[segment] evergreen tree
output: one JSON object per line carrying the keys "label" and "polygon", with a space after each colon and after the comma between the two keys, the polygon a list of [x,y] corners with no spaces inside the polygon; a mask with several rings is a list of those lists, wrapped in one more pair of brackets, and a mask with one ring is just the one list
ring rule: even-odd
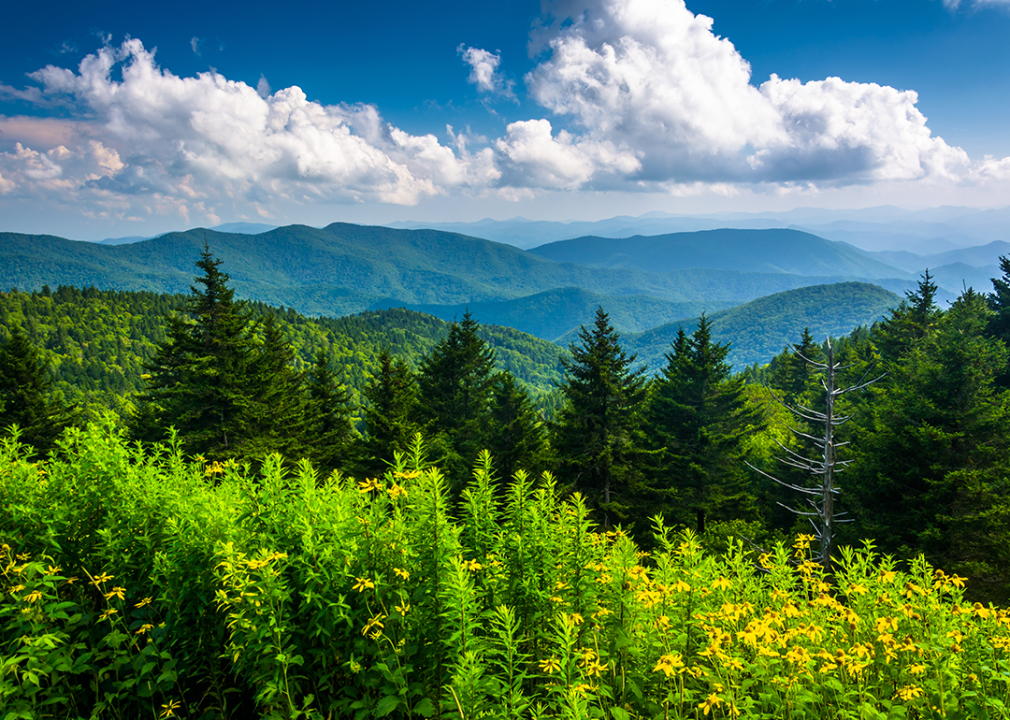
{"label": "evergreen tree", "polygon": [[416,419],[418,407],[418,389],[416,377],[402,358],[393,358],[386,349],[380,353],[378,371],[367,384],[363,392],[366,402],[364,407],[365,437],[361,446],[360,461],[363,474],[368,477],[379,477],[388,467],[387,463],[396,451],[406,451],[413,437],[420,429]]}
{"label": "evergreen tree", "polygon": [[979,479],[1003,475],[1010,436],[1010,393],[996,385],[995,378],[1007,365],[1007,350],[1003,343],[984,334],[991,316],[984,298],[969,288],[946,312],[937,315],[928,334],[889,366],[890,373],[875,391],[876,399],[868,428],[864,428],[852,446],[859,460],[854,477],[848,483],[859,512],[859,535],[878,539],[883,550],[907,556],[923,551],[933,563],[956,570],[967,558],[956,556],[958,540],[953,530],[980,506],[1001,504],[1000,483],[994,482],[989,490]]}
{"label": "evergreen tree", "polygon": [[477,334],[479,325],[467,310],[460,323],[453,323],[446,338],[422,359],[419,375],[420,394],[423,399],[420,410],[435,451],[443,456],[440,460],[451,483],[458,488],[464,483],[478,454],[484,447],[496,353]]}
{"label": "evergreen tree", "polygon": [[294,353],[272,315],[262,321],[263,341],[253,351],[248,365],[245,408],[240,417],[240,430],[233,453],[235,457],[259,461],[269,453],[278,452],[290,459],[297,459],[310,454],[311,445],[307,425],[307,399],[302,387],[303,377],[293,369]]}
{"label": "evergreen tree", "polygon": [[808,360],[815,362],[821,361],[823,354],[821,347],[816,343],[808,327],[805,327],[798,343],[772,360],[768,383],[785,402],[791,404],[808,400],[808,392],[813,388],[820,390],[816,372]]}
{"label": "evergreen tree", "polygon": [[988,334],[1004,341],[1004,343],[1010,344],[1010,259],[1006,256],[999,256],[1000,268],[1003,274],[1000,278],[992,278],[993,292],[987,296],[987,303],[992,312],[987,328]]}
{"label": "evergreen tree", "polygon": [[938,318],[940,313],[935,303],[935,296],[938,289],[927,269],[921,277],[915,291],[906,291],[906,297],[886,321],[874,327],[873,339],[882,356],[887,360],[897,360],[910,350],[915,344],[927,337]]}
{"label": "evergreen tree", "polygon": [[332,368],[329,356],[325,351],[320,351],[305,378],[307,393],[304,444],[310,457],[322,472],[329,472],[339,467],[350,468],[352,451],[356,435],[351,421],[350,404],[350,395],[345,387],[340,383],[336,373]]}
{"label": "evergreen tree", "polygon": [[747,433],[761,426],[760,413],[747,403],[743,377],[733,377],[726,361],[730,346],[712,341],[710,322],[703,314],[697,328],[689,338],[681,328],[667,357],[668,362],[661,375],[653,384],[646,412],[648,442],[657,453],[655,469],[650,480],[650,490],[659,497],[651,504],[662,503],[665,516],[693,527],[699,533],[704,532],[707,520],[741,518],[753,514],[754,498],[748,491],[746,468],[744,464],[744,443]]}
{"label": "evergreen tree", "polygon": [[603,510],[605,519],[619,521],[627,518],[637,477],[634,463],[640,448],[637,438],[638,411],[645,396],[644,368],[631,371],[636,355],[628,356],[621,347],[619,335],[610,324],[608,315],[601,307],[597,310],[592,330],[583,326],[579,332],[579,344],[570,344],[571,359],[565,361],[564,404],[551,428],[552,444],[562,476],[592,504]]}
{"label": "evergreen tree", "polygon": [[32,446],[40,457],[48,454],[63,431],[75,422],[74,409],[66,406],[54,395],[49,365],[44,358],[42,352],[32,344],[28,337],[19,326],[14,326],[10,339],[0,347],[0,437],[10,437],[11,425],[17,425],[20,431],[20,442]]}
{"label": "evergreen tree", "polygon": [[499,474],[505,480],[511,479],[516,470],[522,469],[534,474],[541,469],[546,443],[543,426],[539,419],[528,394],[517,383],[513,375],[507,371],[498,373],[493,377],[492,398],[489,414],[487,445]]}
{"label": "evergreen tree", "polygon": [[191,286],[185,310],[192,320],[171,315],[168,322],[167,341],[159,346],[157,354],[146,368],[149,375],[147,391],[139,397],[140,407],[134,421],[134,435],[139,439],[161,439],[169,426],[174,427],[186,450],[213,460],[233,457],[243,438],[244,416],[250,404],[250,389],[256,387],[251,371],[255,348],[245,304],[234,300],[234,291],[226,285],[230,277],[219,269],[221,261],[214,258],[206,245],[196,266],[205,272],[195,280],[203,289]]}

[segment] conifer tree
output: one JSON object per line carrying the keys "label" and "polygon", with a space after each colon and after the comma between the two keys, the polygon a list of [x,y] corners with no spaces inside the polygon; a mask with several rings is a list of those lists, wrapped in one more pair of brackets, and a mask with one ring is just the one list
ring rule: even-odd
{"label": "conifer tree", "polygon": [[644,368],[631,370],[637,355],[627,355],[621,346],[619,335],[610,324],[608,314],[600,307],[597,311],[592,329],[581,327],[578,342],[570,345],[571,358],[565,361],[564,404],[551,428],[552,447],[556,455],[561,477],[584,495],[590,503],[602,509],[606,521],[620,521],[627,518],[636,478],[634,461],[640,449],[636,435],[639,409],[645,395]]}
{"label": "conifer tree", "polygon": [[303,377],[293,369],[294,353],[272,315],[262,322],[263,340],[251,354],[249,362],[245,409],[240,418],[240,430],[233,453],[235,457],[258,460],[273,452],[278,452],[290,459],[296,459],[310,454],[307,423],[307,399],[302,387]]}
{"label": "conifer tree", "polygon": [[305,429],[303,443],[309,456],[320,470],[328,472],[338,468],[349,468],[352,461],[352,450],[356,436],[351,420],[349,392],[340,382],[326,351],[321,351],[317,354],[315,362],[306,374],[307,405],[304,425]]}
{"label": "conifer tree", "polygon": [[134,436],[140,439],[162,439],[166,428],[172,426],[188,452],[202,455],[208,459],[222,459],[234,456],[243,438],[244,415],[250,404],[250,388],[255,386],[250,373],[255,347],[250,330],[250,321],[244,302],[235,302],[233,290],[226,285],[230,277],[220,270],[221,261],[214,258],[206,244],[196,265],[205,273],[195,280],[202,288],[191,286],[186,311],[191,320],[172,315],[168,320],[167,339],[146,369],[149,376],[147,391],[140,396],[138,412],[133,423]]}
{"label": "conifer tree", "polygon": [[458,489],[464,483],[479,452],[484,448],[496,353],[476,334],[479,326],[468,310],[460,322],[452,324],[447,337],[435,346],[429,354],[423,358],[418,377],[421,398],[420,412],[435,451],[443,456],[440,460],[451,483]]}
{"label": "conifer tree", "polygon": [[[953,530],[964,525],[965,517],[987,505],[1001,505],[1006,454],[1010,448],[1010,393],[994,381],[1007,365],[1008,356],[1005,344],[985,335],[991,313],[984,298],[969,288],[946,312],[938,313],[928,334],[896,361],[889,363],[889,375],[877,390],[869,422],[853,445],[859,462],[849,483],[858,514],[860,536],[877,538],[883,550],[907,556],[924,551],[931,562],[956,570],[965,559],[954,555],[960,539]],[[988,503],[980,500],[988,491]]]}
{"label": "conifer tree", "polygon": [[393,358],[387,349],[380,353],[378,371],[368,383],[363,392],[366,403],[364,407],[365,437],[361,445],[360,461],[363,474],[369,477],[380,476],[388,467],[387,463],[396,451],[406,452],[414,435],[420,430],[416,417],[418,406],[418,389],[416,377],[402,358]]}
{"label": "conifer tree", "polygon": [[916,344],[929,334],[940,314],[935,302],[936,293],[938,289],[927,269],[921,277],[915,291],[906,291],[906,297],[886,321],[875,326],[873,339],[883,358],[887,360],[897,360],[905,354]]}
{"label": "conifer tree", "polygon": [[492,394],[487,437],[487,448],[490,452],[499,475],[502,479],[508,481],[516,471],[521,469],[535,475],[542,464],[546,443],[543,426],[526,391],[520,387],[511,373],[506,371],[498,373],[493,377]]}
{"label": "conifer tree", "polygon": [[780,395],[781,399],[791,404],[802,400],[813,385],[820,391],[820,387],[816,380],[816,371],[809,361],[819,362],[823,355],[822,349],[815,341],[808,327],[805,327],[801,335],[800,341],[773,360],[768,384]]}
{"label": "conifer tree", "polygon": [[753,514],[754,500],[748,489],[744,461],[744,441],[748,430],[760,426],[760,413],[746,402],[743,377],[733,377],[726,361],[730,346],[712,341],[710,322],[703,314],[697,328],[690,338],[681,328],[670,352],[666,354],[667,364],[661,376],[654,382],[646,412],[649,444],[658,453],[655,461],[658,465],[650,482],[651,490],[666,499],[666,517],[691,526],[700,534],[709,519],[729,519]]}
{"label": "conifer tree", "polygon": [[9,341],[0,346],[0,437],[6,437],[10,435],[12,425],[17,425],[20,431],[20,442],[32,446],[40,457],[48,454],[63,431],[75,422],[75,413],[73,408],[65,406],[55,395],[49,365],[44,358],[42,352],[32,344],[27,335],[19,326],[14,326]]}

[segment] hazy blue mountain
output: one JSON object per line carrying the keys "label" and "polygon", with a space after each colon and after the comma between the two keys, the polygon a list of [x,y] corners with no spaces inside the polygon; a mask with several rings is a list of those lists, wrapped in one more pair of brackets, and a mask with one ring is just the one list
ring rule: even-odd
{"label": "hazy blue mountain", "polygon": [[107,238],[99,241],[99,244],[108,245],[117,245],[130,244],[150,239],[150,236],[125,236],[127,237]]}
{"label": "hazy blue mountain", "polygon": [[[70,241],[56,237],[0,233],[0,288],[40,289],[43,284],[176,293],[187,292],[194,276],[193,265],[205,240],[222,260],[239,296],[293,308],[306,314],[339,315],[362,311],[379,303],[454,305],[515,299],[559,288],[574,287],[606,295],[643,295],[667,301],[736,304],[776,292],[833,281],[856,280],[864,276],[840,273],[831,277],[705,269],[648,272],[632,268],[593,268],[572,263],[558,263],[505,244],[431,230],[412,231],[337,223],[322,229],[293,225],[253,236],[200,229],[163,235],[143,242],[114,246]],[[913,278],[878,281],[898,293],[914,285]]]}
{"label": "hazy blue mountain", "polygon": [[590,236],[555,242],[532,249],[531,253],[559,262],[575,262],[595,267],[618,268],[634,268],[656,272],[664,272],[693,268],[707,268],[753,272],[777,272],[811,276],[851,276],[865,278],[888,278],[905,277],[907,273],[869,257],[863,252],[844,244],[832,242],[808,233],[787,229],[749,230],[744,229],[720,229],[645,237],[641,236],[619,239]]}
{"label": "hazy blue mountain", "polygon": [[226,223],[215,226],[211,229],[221,232],[256,235],[276,229],[278,226],[259,223],[241,222],[235,222],[231,223]]}
{"label": "hazy blue mountain", "polygon": [[[767,296],[733,308],[710,314],[713,325],[713,337],[720,342],[730,342],[732,346],[728,359],[738,370],[747,365],[767,362],[789,343],[797,341],[805,327],[809,327],[815,339],[819,341],[829,336],[836,337],[847,334],[857,327],[870,324],[884,316],[902,300],[899,296],[873,284],[850,282],[808,287]],[[680,327],[690,334],[697,325],[697,317],[661,326],[639,334],[625,334],[623,338],[627,351],[638,353],[639,361],[647,364],[651,372],[658,372],[666,363],[664,356],[669,351]]]}
{"label": "hazy blue mountain", "polygon": [[598,221],[548,222],[517,218],[499,221],[488,219],[470,223],[429,223],[412,221],[393,223],[392,227],[437,229],[471,235],[526,248],[530,248],[555,241],[591,235],[603,237],[630,237],[636,235],[652,235],[726,228],[753,229],[792,228],[809,232],[831,240],[846,242],[866,250],[908,250],[921,253],[934,253],[961,247],[980,245],[996,240],[1010,239],[1010,207],[991,210],[948,206],[911,211],[893,205],[859,209],[797,208],[789,211],[748,213],[728,212],[694,215],[682,215],[658,212],[648,213],[637,217],[621,216]]}
{"label": "hazy blue mountain", "polygon": [[[215,226],[211,229],[220,232],[255,235],[275,229],[277,226],[258,223],[238,222],[226,223]],[[107,238],[101,241],[97,244],[110,245],[116,245],[131,244],[150,239],[158,236],[127,236],[116,238]]]}
{"label": "hazy blue mountain", "polygon": [[[592,324],[597,307],[603,307],[609,314],[612,325],[621,332],[641,332],[657,325],[697,315],[704,311],[717,311],[732,304],[721,302],[672,302],[642,295],[613,296],[592,292],[584,289],[568,287],[555,289],[513,300],[467,303],[455,305],[409,305],[405,307],[450,321],[460,318],[468,309],[479,322],[512,327],[547,340],[554,340],[584,325]],[[404,307],[392,301],[385,301],[377,305],[376,309],[394,306]]]}
{"label": "hazy blue mountain", "polygon": [[928,254],[917,254],[905,251],[890,251],[870,252],[866,253],[876,259],[907,271],[918,273],[927,268],[932,272],[933,268],[957,263],[979,268],[998,266],[1000,256],[1010,256],[1010,243],[1003,241],[994,241],[983,245],[949,250],[944,252]]}

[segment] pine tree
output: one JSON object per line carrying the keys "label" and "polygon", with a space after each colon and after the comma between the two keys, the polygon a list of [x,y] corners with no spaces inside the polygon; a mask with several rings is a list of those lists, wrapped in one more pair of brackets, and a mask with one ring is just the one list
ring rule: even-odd
{"label": "pine tree", "polygon": [[638,421],[637,413],[644,398],[644,369],[630,370],[637,356],[628,356],[621,347],[619,335],[610,324],[608,315],[601,307],[597,310],[592,330],[583,326],[579,332],[579,344],[570,344],[571,358],[565,361],[564,404],[551,428],[552,445],[561,475],[592,504],[602,509],[606,520],[619,521],[626,518],[632,499],[635,470],[634,461],[640,449],[636,436]]}
{"label": "pine tree", "polygon": [[880,323],[874,328],[873,339],[882,356],[887,360],[896,360],[902,357],[917,343],[929,335],[940,314],[935,302],[936,293],[938,289],[927,269],[921,277],[915,291],[906,291],[906,297],[885,322]]}
{"label": "pine tree", "polygon": [[707,520],[738,518],[753,514],[754,499],[748,490],[744,460],[744,441],[748,432],[761,425],[760,413],[746,402],[743,377],[733,377],[726,361],[730,346],[712,341],[710,322],[703,314],[697,328],[690,337],[680,328],[662,374],[653,384],[646,413],[649,443],[657,453],[658,467],[650,481],[651,490],[665,500],[667,518],[692,526],[699,533],[704,532]]}
{"label": "pine tree", "polygon": [[[978,508],[986,487],[978,479],[1004,474],[1006,453],[1010,448],[1010,392],[997,386],[995,379],[1007,367],[1008,353],[1003,343],[985,335],[991,312],[982,296],[969,289],[947,311],[937,315],[931,331],[899,359],[889,364],[889,375],[877,390],[870,424],[852,445],[859,462],[848,482],[859,513],[860,536],[875,537],[885,551],[908,556],[923,551],[933,563],[956,570],[963,559],[954,555],[958,542],[953,529],[965,519],[965,508]],[[991,506],[1002,502],[998,484],[992,484]]]}
{"label": "pine tree", "polygon": [[804,327],[799,343],[785,351],[773,360],[768,383],[784,401],[790,404],[804,401],[810,388],[815,388],[815,392],[820,390],[815,370],[809,361],[817,362],[821,360],[823,353],[821,348],[815,341],[808,327]]}
{"label": "pine tree", "polygon": [[458,489],[466,480],[479,452],[484,448],[496,353],[476,334],[479,326],[468,310],[461,321],[451,326],[447,337],[422,359],[418,380],[422,402],[420,411],[434,450],[443,456],[440,461],[452,485]]}
{"label": "pine tree", "polygon": [[253,352],[249,361],[245,408],[240,417],[240,429],[233,452],[236,458],[260,460],[269,453],[278,452],[290,459],[298,459],[311,453],[306,423],[307,399],[302,387],[304,377],[293,369],[294,353],[272,315],[262,322],[263,340]]}
{"label": "pine tree", "polygon": [[328,472],[338,468],[349,468],[353,461],[352,452],[357,434],[352,426],[350,408],[350,394],[340,382],[326,351],[320,351],[305,378],[307,397],[303,444],[318,469]]}
{"label": "pine tree", "polygon": [[234,291],[226,285],[230,277],[219,269],[221,261],[214,258],[206,245],[196,266],[205,273],[195,280],[203,289],[191,286],[185,312],[193,319],[171,316],[168,321],[167,341],[159,346],[157,354],[145,368],[148,374],[148,390],[139,397],[139,407],[133,423],[133,435],[139,439],[161,439],[169,426],[174,427],[186,451],[212,459],[223,459],[234,456],[242,442],[244,416],[250,404],[250,388],[256,387],[250,375],[255,346],[250,330],[250,319],[244,303],[234,301]]}
{"label": "pine tree", "polygon": [[360,460],[362,472],[366,477],[380,476],[386,469],[395,451],[406,452],[413,437],[420,429],[416,419],[418,404],[418,389],[416,377],[402,358],[393,358],[387,350],[383,350],[379,357],[379,369],[362,392],[367,402],[364,407],[365,437],[361,444]]}
{"label": "pine tree", "polygon": [[520,387],[511,373],[501,372],[493,376],[492,395],[487,435],[487,448],[491,454],[500,477],[506,480],[511,479],[516,470],[521,469],[535,475],[542,465],[546,444],[543,426],[526,391]]}
{"label": "pine tree", "polygon": [[10,435],[12,425],[17,425],[20,431],[20,442],[32,446],[38,455],[45,456],[55,446],[55,442],[66,428],[74,424],[76,420],[74,409],[65,405],[55,397],[50,369],[40,350],[34,346],[21,328],[15,325],[9,341],[0,347],[0,437],[6,437]]}

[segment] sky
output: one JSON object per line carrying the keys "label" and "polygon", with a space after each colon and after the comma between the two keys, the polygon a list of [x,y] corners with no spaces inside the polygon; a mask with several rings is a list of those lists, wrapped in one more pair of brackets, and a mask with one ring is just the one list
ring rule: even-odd
{"label": "sky", "polygon": [[469,221],[486,217],[584,221],[656,211],[684,213],[866,207],[1006,206],[1010,187],[1010,0],[685,0],[556,0],[498,3],[269,3],[219,4],[181,0],[170,7],[134,2],[16,4],[5,11],[6,38],[0,49],[0,230],[97,239],[240,221],[322,225],[330,222]]}

